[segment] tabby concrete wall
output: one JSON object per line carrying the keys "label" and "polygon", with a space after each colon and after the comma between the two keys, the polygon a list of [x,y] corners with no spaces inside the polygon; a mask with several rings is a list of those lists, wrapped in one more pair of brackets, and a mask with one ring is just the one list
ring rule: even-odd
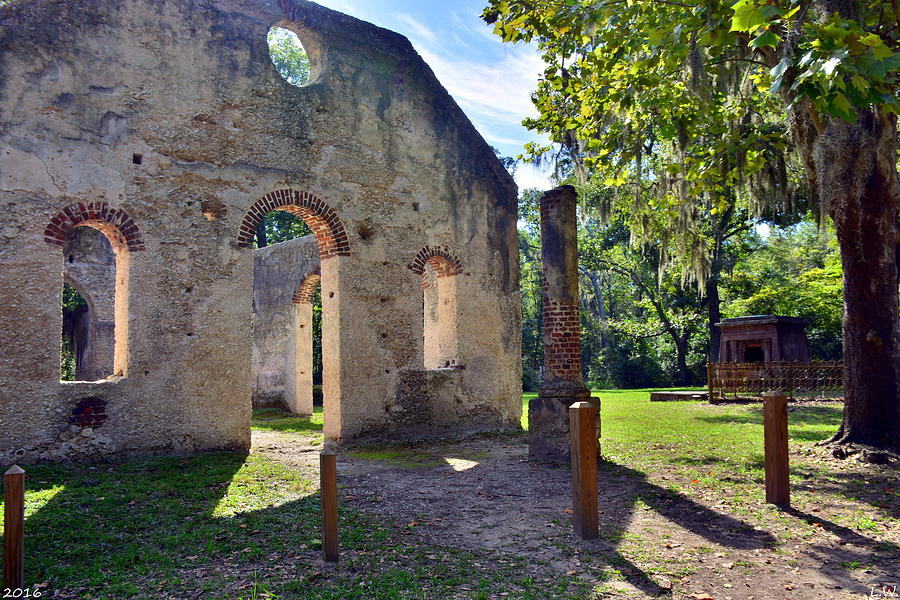
{"label": "tabby concrete wall", "polygon": [[[0,292],[5,304],[0,321],[0,444],[4,461],[62,454],[248,448],[250,441],[252,252],[247,230],[267,208],[289,205],[311,222],[322,251],[325,436],[338,441],[407,424],[407,373],[423,370],[423,302],[420,273],[410,266],[423,248],[447,248],[462,264],[456,277],[458,366],[439,395],[453,410],[425,411],[412,427],[441,423],[488,427],[516,424],[520,413],[520,346],[515,184],[406,38],[301,0],[19,0],[0,8]],[[59,382],[61,248],[71,228],[89,225],[106,233],[116,252],[115,376],[97,383]],[[298,32],[312,60],[312,82],[300,89],[278,76],[268,56],[266,33],[275,23]],[[102,405],[104,418],[96,429],[69,420]]]}
{"label": "tabby concrete wall", "polygon": [[311,290],[313,297],[318,283],[320,266],[316,239],[313,235],[260,248],[254,252],[253,295],[253,309],[252,402],[254,408],[278,407],[296,414],[312,414],[312,329],[311,298],[299,297],[311,276],[316,280]]}

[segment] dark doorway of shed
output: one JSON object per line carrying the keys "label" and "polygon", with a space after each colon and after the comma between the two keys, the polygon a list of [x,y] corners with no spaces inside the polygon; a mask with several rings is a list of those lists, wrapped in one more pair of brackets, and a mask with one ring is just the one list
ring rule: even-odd
{"label": "dark doorway of shed", "polygon": [[762,348],[758,346],[749,346],[745,348],[744,357],[744,362],[747,363],[764,362],[764,352]]}

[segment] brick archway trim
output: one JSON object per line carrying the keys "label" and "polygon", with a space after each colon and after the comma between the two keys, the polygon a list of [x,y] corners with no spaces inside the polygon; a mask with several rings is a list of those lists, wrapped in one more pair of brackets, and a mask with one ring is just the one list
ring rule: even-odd
{"label": "brick archway trim", "polygon": [[292,299],[294,304],[312,303],[315,297],[316,291],[320,284],[321,278],[321,274],[320,269],[316,269],[305,277],[299,286]]}
{"label": "brick archway trim", "polygon": [[266,214],[274,210],[285,210],[303,219],[316,236],[321,261],[336,256],[345,256],[350,254],[350,249],[348,236],[340,219],[333,209],[320,199],[306,192],[287,189],[272,191],[256,201],[244,217],[239,230],[237,245],[242,248],[252,248],[257,226]]}
{"label": "brick archway trim", "polygon": [[458,255],[451,251],[448,246],[424,246],[417,254],[412,263],[407,265],[415,274],[424,275],[425,265],[430,264],[434,270],[437,277],[446,277],[461,274],[463,271],[462,265]]}
{"label": "brick archway trim", "polygon": [[44,230],[44,242],[60,246],[64,246],[68,233],[74,228],[80,226],[87,226],[95,228],[105,234],[115,250],[126,248],[131,251],[139,251],[145,248],[139,228],[124,210],[111,208],[106,201],[90,202],[91,203],[76,202],[65,207],[54,216]]}

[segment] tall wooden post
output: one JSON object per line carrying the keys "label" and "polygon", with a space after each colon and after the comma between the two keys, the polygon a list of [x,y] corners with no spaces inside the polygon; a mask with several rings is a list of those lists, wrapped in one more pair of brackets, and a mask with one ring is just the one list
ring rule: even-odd
{"label": "tall wooden post", "polygon": [[781,392],[770,391],[764,394],[764,430],[766,502],[783,507],[789,507],[790,503],[788,449],[787,404],[787,396]]}
{"label": "tall wooden post", "polygon": [[322,510],[322,539],[323,559],[328,562],[337,562],[339,557],[338,528],[337,497],[336,456],[334,451],[326,450],[320,453],[321,500]]}
{"label": "tall wooden post", "polygon": [[3,574],[4,588],[15,590],[23,588],[24,583],[24,471],[14,464],[5,474],[4,479],[4,543]]}
{"label": "tall wooden post", "polygon": [[598,525],[597,440],[597,407],[592,403],[581,401],[573,404],[569,407],[570,429],[570,446],[573,508],[574,532],[583,540],[595,539],[599,536]]}
{"label": "tall wooden post", "polygon": [[563,463],[568,462],[570,457],[568,407],[574,402],[587,401],[599,408],[599,399],[592,398],[582,379],[581,363],[576,206],[577,194],[572,186],[564,185],[543,194],[540,205],[541,223],[542,296],[544,363],[543,380],[538,397],[530,400],[528,413],[529,431],[529,457]]}

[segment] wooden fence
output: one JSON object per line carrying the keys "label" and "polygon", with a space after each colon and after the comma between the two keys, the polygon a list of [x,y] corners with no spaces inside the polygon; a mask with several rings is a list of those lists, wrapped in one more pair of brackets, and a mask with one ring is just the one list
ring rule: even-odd
{"label": "wooden fence", "polygon": [[840,396],[843,389],[843,361],[821,361],[797,362],[742,363],[708,363],[708,377],[709,399],[731,395],[760,395],[769,390],[779,390],[793,395],[811,393],[824,394],[831,391]]}

